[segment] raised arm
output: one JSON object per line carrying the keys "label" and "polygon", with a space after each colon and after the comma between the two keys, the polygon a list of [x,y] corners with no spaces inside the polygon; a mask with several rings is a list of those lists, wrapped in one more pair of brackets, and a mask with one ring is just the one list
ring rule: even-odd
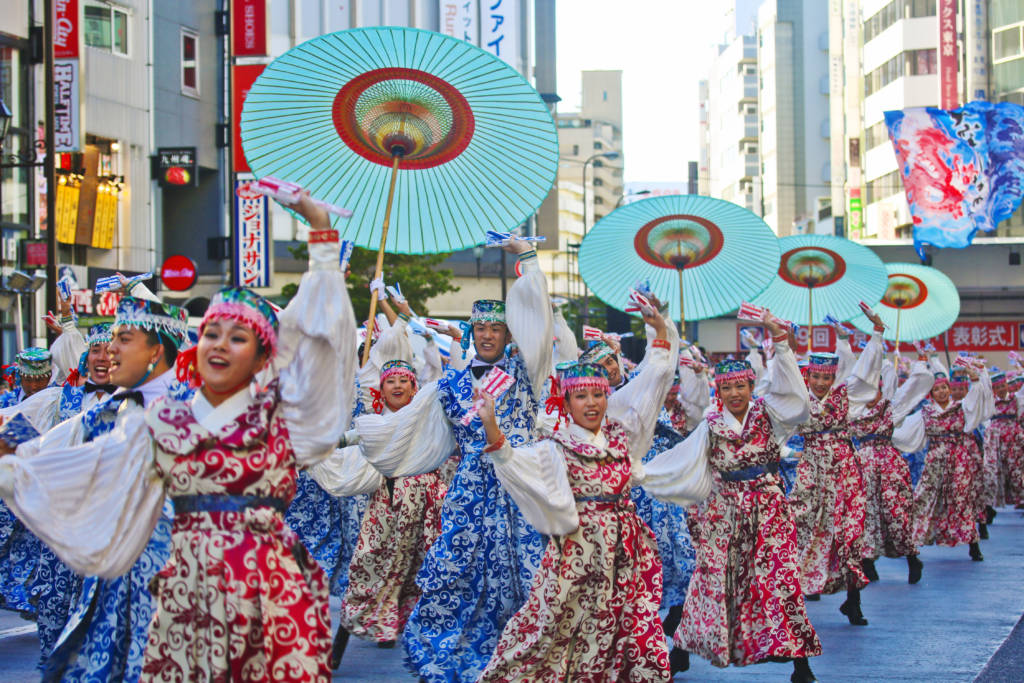
{"label": "raised arm", "polygon": [[764,397],[766,411],[772,422],[777,438],[786,437],[810,417],[810,399],[794,355],[790,347],[786,336],[782,334],[775,337],[775,354],[766,374]]}
{"label": "raised arm", "polygon": [[553,310],[554,353],[553,362],[556,366],[560,362],[577,361],[579,354],[579,348],[574,334],[568,325],[559,307],[555,306]]}
{"label": "raised arm", "polygon": [[930,371],[925,361],[918,360],[911,365],[911,371],[906,381],[896,391],[891,400],[894,425],[900,425],[904,420],[929,394],[934,384],[934,376]]}
{"label": "raised arm", "polygon": [[82,354],[88,350],[84,337],[75,324],[73,319],[70,315],[66,316],[62,315],[60,319],[61,334],[54,341],[50,348],[54,369],[53,378],[66,378],[70,371],[77,368]]}
{"label": "raised arm", "polygon": [[865,405],[875,398],[878,392],[881,370],[884,359],[884,350],[880,333],[875,333],[871,338],[852,368],[846,379],[846,383],[851,412],[862,410]]}
{"label": "raised arm", "polygon": [[288,425],[292,446],[299,466],[307,466],[328,456],[334,449],[348,424],[354,398],[356,355],[356,325],[343,274],[339,267],[340,250],[337,231],[331,230],[326,212],[309,200],[307,193],[294,208],[308,219],[311,227],[309,244],[310,268],[302,277],[298,292],[280,316],[278,366],[280,370],[280,410]]}
{"label": "raised arm", "polygon": [[976,429],[983,421],[989,417],[987,408],[985,392],[992,390],[986,388],[985,383],[988,374],[982,370],[981,377],[969,368],[968,373],[971,378],[970,386],[966,395],[961,402],[964,413],[965,421],[964,433],[969,433]]}
{"label": "raised arm", "polygon": [[545,381],[552,371],[552,353],[553,325],[551,305],[547,290],[546,278],[540,269],[535,251],[530,248],[529,243],[518,240],[513,240],[503,248],[518,255],[523,274],[508,290],[506,302],[506,322],[513,339],[517,344],[535,395],[540,396]]}
{"label": "raised arm", "polygon": [[683,441],[671,448],[657,455],[645,465],[641,474],[634,479],[634,483],[642,485],[646,492],[662,500],[684,506],[701,502],[710,494],[713,483],[708,455],[710,447],[709,429],[706,421],[702,421],[694,431]]}
{"label": "raised arm", "polygon": [[165,488],[153,469],[154,451],[143,413],[139,411],[124,417],[113,431],[88,443],[41,450],[38,443],[45,442],[46,435],[19,447],[15,455],[0,458],[0,495],[27,527],[78,573],[103,577],[119,576],[130,569],[150,538],[163,506]]}

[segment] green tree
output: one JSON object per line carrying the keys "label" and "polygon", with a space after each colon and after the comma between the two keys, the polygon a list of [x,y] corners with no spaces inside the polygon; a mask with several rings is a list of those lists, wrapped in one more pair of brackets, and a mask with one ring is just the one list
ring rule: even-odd
{"label": "green tree", "polygon": [[[399,283],[403,294],[407,298],[412,309],[419,315],[430,314],[425,303],[430,299],[441,294],[458,291],[458,287],[452,284],[453,271],[438,267],[450,254],[406,255],[385,254],[383,276],[387,284]],[[366,320],[369,310],[369,283],[373,278],[376,262],[376,251],[355,247],[350,262],[350,274],[347,280],[350,298],[358,321]],[[288,284],[283,287],[280,295],[281,303],[285,304],[297,293],[297,284]],[[296,259],[304,260],[309,257],[305,242],[288,249]]]}

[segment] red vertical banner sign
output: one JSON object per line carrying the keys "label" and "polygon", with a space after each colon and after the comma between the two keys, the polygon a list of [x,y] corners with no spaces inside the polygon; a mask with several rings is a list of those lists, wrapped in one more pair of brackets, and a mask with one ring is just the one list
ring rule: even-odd
{"label": "red vertical banner sign", "polygon": [[75,0],[53,0],[53,10],[54,130],[55,151],[61,152],[80,151],[82,134],[81,107],[80,35],[81,27],[79,1]]}
{"label": "red vertical banner sign", "polygon": [[938,27],[939,35],[938,60],[940,89],[939,108],[944,109],[953,109],[959,106],[958,83],[958,72],[959,52],[957,48],[957,33],[956,24],[957,0],[938,0]]}
{"label": "red vertical banner sign", "polygon": [[266,67],[265,63],[264,64],[238,65],[232,67],[232,147],[233,169],[234,173],[246,173],[250,171],[242,148],[240,130],[240,121],[243,104],[251,86]]}
{"label": "red vertical banner sign", "polygon": [[261,57],[269,55],[269,24],[267,14],[267,0],[232,0],[231,21],[232,53],[234,57]]}

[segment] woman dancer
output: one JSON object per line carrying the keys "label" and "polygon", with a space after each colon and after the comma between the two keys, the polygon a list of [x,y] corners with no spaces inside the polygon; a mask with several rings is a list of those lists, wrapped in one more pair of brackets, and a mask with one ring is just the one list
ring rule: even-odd
{"label": "woman dancer", "polygon": [[[807,380],[811,405],[810,419],[800,428],[804,445],[790,499],[796,523],[798,543],[801,552],[802,588],[806,594],[830,594],[846,589],[847,599],[839,608],[852,625],[867,625],[860,608],[860,589],[869,582],[862,569],[865,502],[863,482],[848,430],[849,403],[867,403],[876,395],[879,379],[880,360],[884,352],[880,339],[873,339],[861,354],[849,377],[837,384],[838,354],[812,353],[809,358]],[[876,338],[885,329],[881,321],[872,311],[868,316],[875,326]]]}
{"label": "woman dancer", "polygon": [[[873,562],[879,557],[906,557],[908,566],[908,582],[915,585],[920,579],[923,566],[913,541],[913,492],[908,464],[892,444],[892,433],[930,391],[934,380],[923,357],[913,365],[906,380],[895,390],[895,382],[882,382],[874,398],[866,403],[851,401],[849,429],[857,445],[857,453],[865,489],[866,511],[863,542],[863,570],[871,581],[879,578]],[[877,361],[881,364],[884,360],[880,355]]]}
{"label": "woman dancer", "polygon": [[766,371],[764,395],[753,399],[754,371],[747,361],[729,360],[716,364],[715,380],[721,408],[708,412],[704,420],[686,440],[645,465],[642,483],[647,493],[684,506],[708,498],[691,530],[697,553],[697,563],[674,642],[679,647],[702,656],[718,667],[773,661],[794,661],[793,683],[815,680],[806,658],[821,654],[820,644],[806,613],[800,583],[794,520],[777,472],[780,455],[778,441],[809,417],[809,398],[783,326],[766,312],[763,322],[775,341],[776,356]]}
{"label": "woman dancer", "polygon": [[649,307],[643,316],[658,331],[652,355],[641,373],[609,398],[610,389],[606,369],[594,363],[568,363],[559,368],[559,380],[553,399],[568,421],[549,438],[527,446],[509,447],[495,417],[493,400],[485,397],[480,413],[497,476],[535,528],[550,537],[540,568],[536,574],[526,603],[506,624],[495,652],[479,681],[669,681],[667,647],[656,614],[661,595],[661,566],[651,531],[640,521],[628,496],[635,444],[646,452],[660,408],[671,381],[674,364],[664,320]]}
{"label": "woman dancer", "polygon": [[[337,233],[329,228],[327,214],[304,196],[295,207],[315,227],[310,236],[311,271],[304,276],[298,294],[283,314],[279,332],[275,313],[265,300],[245,289],[226,289],[215,297],[201,325],[199,346],[179,364],[179,372],[201,385],[191,402],[165,397],[145,412],[120,421],[112,432],[83,446],[0,460],[0,491],[25,520],[74,569],[113,577],[128,569],[149,538],[166,494],[173,499],[175,511],[171,558],[154,582],[158,606],[150,628],[142,680],[327,680],[329,636],[325,577],[280,516],[294,492],[296,470],[328,455],[341,437],[353,383],[355,324],[339,265]],[[253,395],[255,374],[276,358],[281,377]]]}
{"label": "woman dancer", "polygon": [[926,463],[914,497],[914,543],[919,546],[936,544],[952,546],[967,543],[971,560],[982,561],[976,519],[974,475],[976,469],[967,442],[984,416],[983,388],[974,369],[967,369],[970,387],[962,401],[952,400],[949,381],[945,375],[936,375],[930,398],[921,410],[905,419],[903,425],[893,432],[893,444],[903,452],[914,452],[927,445]]}
{"label": "woman dancer", "polygon": [[1005,372],[992,370],[991,380],[994,396],[994,412],[985,430],[984,442],[986,524],[990,524],[995,518],[995,508],[1009,504],[1014,505],[1024,502],[1024,473],[1022,460],[1024,455],[1024,446],[1021,442],[1022,428],[1018,420],[1019,408],[1017,396],[1010,391],[1010,385]]}

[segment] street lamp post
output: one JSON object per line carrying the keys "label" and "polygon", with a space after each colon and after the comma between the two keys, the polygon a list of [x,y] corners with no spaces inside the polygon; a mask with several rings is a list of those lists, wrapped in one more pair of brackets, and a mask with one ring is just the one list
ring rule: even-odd
{"label": "street lamp post", "polygon": [[[596,160],[600,158],[611,160],[617,159],[621,156],[619,151],[611,151],[594,153],[583,162],[582,174],[583,194],[583,236],[584,240],[588,231],[588,195],[586,179],[586,174],[587,166],[592,164]],[[589,291],[584,281],[583,286],[584,300],[583,307],[583,324],[589,325]],[[578,250],[576,253],[576,274],[579,278],[578,254]]]}

